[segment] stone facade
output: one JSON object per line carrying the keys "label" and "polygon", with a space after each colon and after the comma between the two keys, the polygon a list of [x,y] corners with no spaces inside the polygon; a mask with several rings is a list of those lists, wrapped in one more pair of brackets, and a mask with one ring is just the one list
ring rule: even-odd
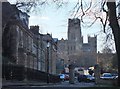
{"label": "stone facade", "polygon": [[69,19],[68,22],[68,40],[64,40],[62,37],[62,39],[58,41],[58,55],[59,59],[64,59],[65,64],[73,63],[77,66],[81,66],[85,67],[94,66],[96,64],[97,54],[97,36],[92,37],[88,36],[88,43],[83,43],[83,38],[81,30],[81,27],[80,20],[77,18],[73,19]]}
{"label": "stone facade", "polygon": [[[15,65],[24,66],[25,68],[29,68],[40,71],[46,72],[46,66],[49,66],[49,73],[52,74],[56,74],[56,57],[57,55],[56,42],[55,42],[50,34],[40,34],[39,31],[39,26],[30,26],[30,30],[28,26],[29,20],[29,15],[19,10],[14,6],[16,5],[11,5],[7,2],[4,2],[3,5],[3,9],[2,11],[4,11],[5,7],[10,7],[8,8],[8,12],[7,11],[5,13],[3,12],[3,21],[2,38],[2,48],[3,54],[2,52],[3,60],[3,64],[11,64]],[[47,47],[47,41],[48,39],[50,43],[49,52],[49,65],[46,64],[46,60],[47,54],[46,55]],[[9,13],[10,13],[11,16],[9,16]],[[7,17],[7,21],[5,17]],[[9,12],[9,11],[13,11],[11,12]]]}

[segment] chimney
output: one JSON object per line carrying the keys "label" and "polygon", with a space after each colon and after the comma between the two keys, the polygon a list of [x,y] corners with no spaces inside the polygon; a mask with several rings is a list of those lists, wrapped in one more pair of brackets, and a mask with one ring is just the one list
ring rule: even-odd
{"label": "chimney", "polygon": [[30,26],[30,30],[34,33],[39,33],[39,26]]}

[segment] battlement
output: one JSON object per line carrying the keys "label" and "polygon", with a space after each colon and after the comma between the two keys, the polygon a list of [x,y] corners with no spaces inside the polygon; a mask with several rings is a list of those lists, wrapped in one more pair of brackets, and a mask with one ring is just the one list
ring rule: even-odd
{"label": "battlement", "polygon": [[68,22],[68,27],[71,27],[76,24],[76,25],[80,26],[80,19],[76,18],[72,19],[69,19]]}

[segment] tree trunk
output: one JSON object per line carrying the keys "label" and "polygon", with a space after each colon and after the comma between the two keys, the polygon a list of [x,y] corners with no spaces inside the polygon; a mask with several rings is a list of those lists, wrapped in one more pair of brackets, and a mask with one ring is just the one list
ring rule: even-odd
{"label": "tree trunk", "polygon": [[109,24],[112,29],[112,31],[114,38],[115,42],[116,50],[118,61],[118,86],[120,86],[120,30],[117,18],[116,11],[116,5],[115,0],[113,1],[115,2],[107,2],[108,12],[109,10],[108,14],[109,12],[108,16],[109,14],[109,20],[110,24]]}

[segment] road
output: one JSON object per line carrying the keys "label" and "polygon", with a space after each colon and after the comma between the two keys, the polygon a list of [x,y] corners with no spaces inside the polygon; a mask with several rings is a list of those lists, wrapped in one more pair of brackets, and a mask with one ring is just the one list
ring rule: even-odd
{"label": "road", "polygon": [[73,84],[69,84],[69,81],[64,81],[66,82],[63,82],[55,84],[50,84],[42,85],[38,86],[40,85],[36,86],[11,86],[3,88],[1,89],[50,89],[48,88],[55,89],[62,89],[60,88],[65,89],[71,89],[69,88],[74,89],[79,89],[81,87],[93,87],[96,85],[93,83],[87,83],[83,82],[79,83],[80,82],[76,82]]}

